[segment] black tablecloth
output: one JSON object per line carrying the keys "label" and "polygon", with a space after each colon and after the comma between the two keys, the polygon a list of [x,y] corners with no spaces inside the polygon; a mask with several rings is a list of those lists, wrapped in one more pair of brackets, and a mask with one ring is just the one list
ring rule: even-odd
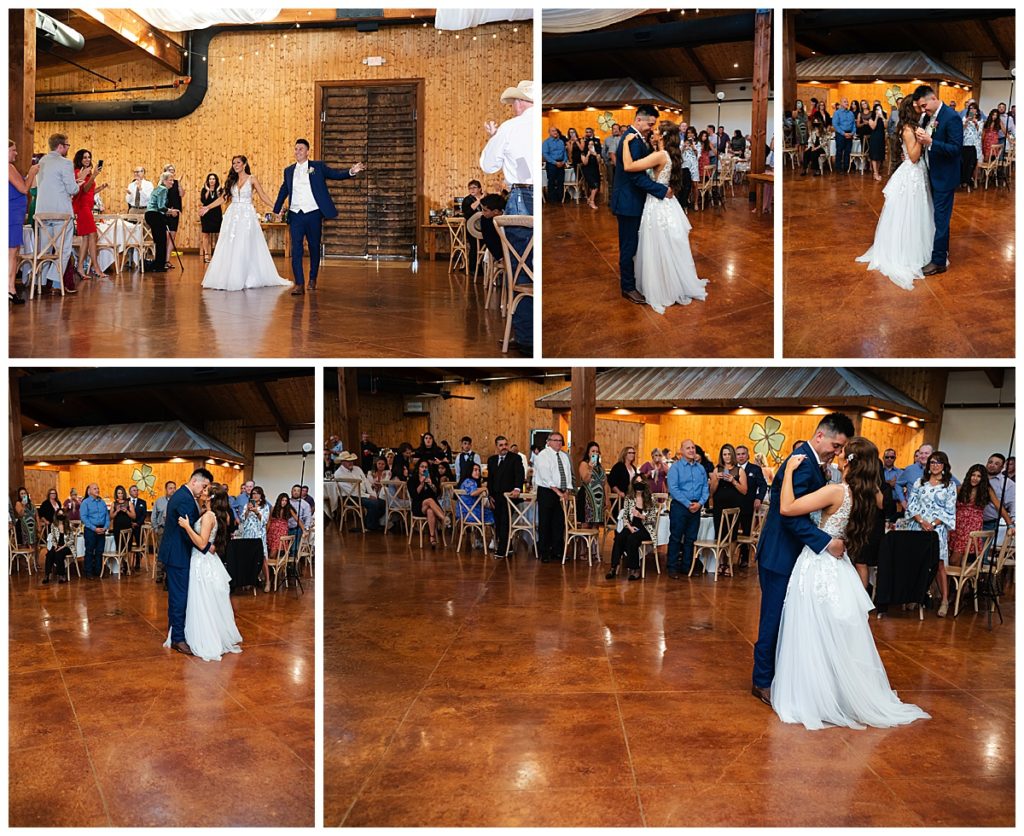
{"label": "black tablecloth", "polygon": [[231,578],[231,589],[242,587],[259,585],[257,578],[262,566],[264,557],[262,540],[257,539],[233,539],[228,541],[224,563]]}
{"label": "black tablecloth", "polygon": [[879,552],[877,571],[875,599],[876,606],[881,610],[888,604],[924,603],[928,590],[937,571],[939,560],[939,534],[935,532],[915,531],[891,531],[884,535]]}

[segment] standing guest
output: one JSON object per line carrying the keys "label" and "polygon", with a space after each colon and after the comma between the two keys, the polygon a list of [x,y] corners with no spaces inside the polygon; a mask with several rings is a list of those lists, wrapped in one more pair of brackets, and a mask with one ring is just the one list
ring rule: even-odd
{"label": "standing guest", "polygon": [[[720,534],[722,515],[726,509],[740,509],[748,489],[745,469],[740,466],[737,460],[735,448],[729,443],[722,445],[716,467],[711,473],[709,479],[709,493],[712,499],[714,523],[716,537]],[[731,576],[731,568],[727,568],[724,573]]]}
{"label": "standing guest", "polygon": [[881,165],[884,161],[886,148],[885,129],[886,115],[880,103],[876,103],[865,120],[866,125],[871,129],[868,138],[868,155],[871,165],[874,178],[877,182],[882,180],[880,172]]}
{"label": "standing guest", "polygon": [[658,507],[651,494],[646,477],[639,475],[631,481],[617,519],[622,527],[616,532],[613,542],[610,571],[606,575],[606,580],[613,580],[617,575],[617,568],[624,554],[629,572],[628,581],[640,580],[640,550],[642,542],[654,540],[651,532],[657,532],[657,521]]}
{"label": "standing guest", "polygon": [[37,509],[33,502],[27,488],[19,487],[18,494],[20,511],[19,515],[23,537],[19,543],[34,548],[38,540],[37,531],[39,518]]}
{"label": "standing guest", "polygon": [[553,127],[549,129],[549,137],[544,140],[542,147],[542,155],[547,176],[547,195],[549,201],[559,203],[563,202],[564,192],[564,179],[566,166],[568,161],[565,142],[560,139],[558,129]]}
{"label": "standing guest", "polygon": [[159,184],[152,192],[145,216],[146,222],[152,230],[155,253],[153,261],[144,263],[145,270],[152,272],[165,272],[168,268],[167,258],[168,220],[177,216],[179,210],[169,206],[168,199],[170,191],[174,186],[173,172],[165,172],[162,176]]}
{"label": "standing guest", "polygon": [[[487,173],[502,171],[510,193],[503,213],[516,216],[534,216],[533,190],[535,179],[535,166],[533,134],[533,82],[525,79],[517,87],[505,89],[500,99],[502,104],[511,106],[514,117],[499,125],[489,120],[484,127],[489,139],[481,155],[480,166]],[[518,304],[512,317],[512,326],[518,352],[533,357],[533,296],[524,296]],[[510,245],[521,256],[533,238],[533,228],[505,227],[505,233]],[[532,247],[525,262],[531,273],[533,266]],[[533,284],[522,272],[517,280],[517,284]]]}
{"label": "standing guest", "polygon": [[581,151],[581,169],[588,191],[588,207],[597,210],[596,198],[600,185],[601,142],[595,135],[593,128],[587,126],[582,140]]}
{"label": "standing guest", "polygon": [[482,465],[482,460],[478,453],[472,450],[472,439],[468,436],[461,437],[460,446],[461,450],[455,460],[455,481],[460,484],[468,475],[473,464]]}
{"label": "standing guest", "polygon": [[[104,274],[99,270],[97,246],[98,231],[93,214],[95,194],[106,188],[108,184],[96,185],[96,180],[102,170],[102,164],[94,168],[90,150],[81,149],[74,155],[74,175],[79,186],[79,191],[71,201],[75,215],[75,227],[76,235],[83,239],[79,247],[77,274],[79,279],[92,278],[103,278]],[[86,254],[91,262],[88,274],[84,272]]]}
{"label": "standing guest", "polygon": [[730,139],[724,127],[720,125],[717,133],[715,137],[715,145],[719,158],[727,154],[731,146]]}
{"label": "standing guest", "polygon": [[428,461],[421,458],[408,482],[408,490],[411,502],[412,516],[426,517],[429,531],[431,549],[436,548],[438,526],[444,526],[446,519],[445,514],[438,501],[439,487],[435,484]]}
{"label": "standing guest", "polygon": [[87,487],[87,495],[81,504],[80,513],[83,529],[85,544],[84,565],[86,578],[98,578],[100,573],[106,533],[110,525],[110,515],[106,504],[100,496],[98,483],[90,483]]}
{"label": "standing guest", "polygon": [[315,500],[309,493],[308,485],[302,485],[300,489],[300,498],[308,504],[311,514],[315,513]]}
{"label": "standing guest", "polygon": [[[468,186],[469,194],[462,200],[462,215],[467,221],[475,214],[480,211],[480,199],[486,195],[480,182],[474,179],[469,181]],[[471,269],[477,264],[477,241],[475,237],[467,234],[468,257],[468,265]]]}
{"label": "standing guest", "polygon": [[41,522],[46,523],[41,534],[45,534],[45,528],[51,526],[58,513],[63,511],[62,503],[59,501],[57,489],[53,488],[48,490],[46,498],[38,509],[38,516]]}
{"label": "standing guest", "polygon": [[[750,534],[754,514],[759,511],[767,494],[768,485],[761,466],[750,461],[749,450],[746,446],[740,445],[735,448],[737,462],[745,474],[747,485],[747,492],[742,495],[740,503],[740,514],[738,522],[739,532],[746,536]],[[740,547],[740,559],[739,566],[743,568],[749,565],[749,548],[745,544]]]}
{"label": "standing guest", "polygon": [[531,467],[529,459],[527,455],[519,450],[519,446],[515,443],[511,443],[508,448],[510,453],[518,455],[522,463],[524,475],[528,475]]}
{"label": "standing guest", "polygon": [[63,511],[69,522],[80,521],[80,511],[81,501],[75,488],[71,488],[68,499],[63,502]]}
{"label": "standing guest", "polygon": [[682,185],[677,199],[686,212],[690,209],[690,198],[692,191],[692,184],[700,180],[700,170],[698,156],[698,138],[695,130],[692,126],[687,128],[684,141],[681,146],[682,158]]}
{"label": "standing guest", "polygon": [[18,153],[16,144],[9,139],[9,302],[17,305],[26,302],[17,292],[16,282],[18,269],[19,253],[23,244],[23,227],[26,218],[28,195],[34,184],[39,168],[38,164],[33,164],[28,171],[27,177],[23,178],[15,163]]}
{"label": "standing guest", "polygon": [[899,115],[900,105],[903,100],[902,95],[896,99],[886,124],[886,131],[888,140],[889,152],[889,173],[891,174],[901,163],[903,158],[901,137],[897,133],[897,129],[900,119]]}
{"label": "standing guest", "polygon": [[798,157],[802,157],[804,151],[806,147],[809,134],[809,124],[807,115],[802,100],[797,99],[793,113],[794,139],[794,143]]}
{"label": "standing guest", "polygon": [[269,591],[269,569],[267,561],[268,552],[268,530],[271,508],[267,501],[264,489],[259,486],[254,486],[250,494],[249,501],[242,515],[239,535],[240,539],[259,540],[261,544],[264,557],[263,562],[263,576],[265,583],[265,591]]}
{"label": "standing guest", "polygon": [[[129,490],[130,503],[133,509],[131,528],[133,545],[138,546],[141,541],[141,531],[144,524],[148,508],[146,501],[140,497],[138,488],[133,484]],[[139,558],[137,558],[136,568],[138,568],[138,562]]]}
{"label": "standing guest", "polygon": [[494,558],[497,559],[505,557],[507,552],[510,523],[508,503],[505,494],[511,493],[514,501],[518,499],[524,487],[526,470],[522,457],[510,449],[507,437],[500,435],[495,438],[495,454],[488,458],[486,486],[494,514],[496,546]]}
{"label": "standing guest", "polygon": [[945,617],[948,610],[948,581],[946,568],[949,564],[949,532],[956,529],[956,489],[952,482],[948,457],[941,451],[935,451],[928,456],[926,463],[927,471],[914,486],[907,508],[907,514],[910,519],[909,530],[934,531],[938,537],[940,563],[937,576],[941,597],[941,604],[937,611],[937,617]]}
{"label": "standing guest", "polygon": [[1003,468],[1006,460],[1002,454],[993,452],[988,459],[986,465],[990,490],[990,498],[983,515],[984,530],[997,531],[999,519],[1003,519],[1012,532],[1015,526],[1015,482],[1006,478]]}
{"label": "standing guest", "polygon": [[368,473],[374,468],[374,461],[381,455],[381,449],[371,441],[368,432],[362,431],[360,434],[360,465],[364,472]]}
{"label": "standing guest", "polygon": [[[201,253],[204,263],[209,263],[216,244],[216,240],[221,230],[223,216],[221,206],[218,206],[202,214],[200,218],[201,226]],[[214,203],[222,194],[221,184],[217,174],[212,172],[208,174],[200,196],[200,203],[204,207]]]}
{"label": "standing guest", "polygon": [[[178,488],[174,481],[166,481],[165,486],[165,494],[155,500],[151,518],[151,524],[159,545],[165,530],[168,504]],[[155,583],[162,583],[164,579],[165,569],[159,558],[159,548],[155,576]]]}
{"label": "standing guest", "polygon": [[546,447],[538,452],[534,461],[534,483],[537,493],[538,517],[538,546],[541,561],[547,563],[557,559],[564,546],[564,517],[560,501],[572,495],[572,476],[570,459],[563,449],[564,439],[560,432],[548,434]]}
{"label": "standing guest", "polygon": [[129,214],[138,215],[144,215],[149,202],[154,186],[152,182],[145,178],[145,167],[138,166],[133,171],[133,177],[126,189],[125,200]]}
{"label": "standing guest", "polygon": [[428,431],[421,435],[421,443],[414,453],[414,457],[419,460],[428,462],[432,466],[443,460],[447,460],[444,452],[440,446],[436,444],[433,434]]}
{"label": "standing guest", "polygon": [[980,112],[975,104],[969,104],[966,110],[963,122],[963,146],[961,152],[961,185],[969,184],[977,189],[979,167],[983,157],[982,138],[982,126]]}
{"label": "standing guest", "polygon": [[892,448],[887,448],[883,454],[883,481],[887,483],[895,493],[896,484],[902,470],[895,465],[896,455],[896,451]]}
{"label": "standing guest", "polygon": [[733,136],[730,141],[730,148],[733,154],[742,158],[745,153],[747,144],[741,129],[736,129]]}
{"label": "standing guest", "polygon": [[849,101],[845,96],[837,106],[832,121],[835,131],[836,152],[835,158],[837,173],[844,175],[848,174],[850,166],[850,157],[853,141],[857,127],[856,117],[850,109]]}
{"label": "standing guest", "polygon": [[630,483],[635,477],[638,471],[636,464],[636,453],[635,446],[628,445],[620,451],[619,459],[609,472],[608,483],[610,497],[618,499],[620,506],[628,491]]}
{"label": "standing guest", "polygon": [[235,520],[236,524],[240,524],[246,508],[250,501],[251,493],[255,485],[254,480],[246,480],[241,486],[239,495],[231,500],[231,507]]}
{"label": "standing guest", "polygon": [[667,477],[669,470],[669,465],[666,456],[660,448],[654,448],[651,452],[651,459],[643,464],[640,469],[641,474],[647,479],[649,488],[652,493],[667,493]]}
{"label": "standing guest", "polygon": [[297,535],[292,545],[292,555],[296,556],[301,534],[312,526],[312,508],[310,502],[302,497],[300,484],[292,485],[290,503],[296,513],[295,518],[290,518],[288,523],[289,533]]}
{"label": "standing guest", "polygon": [[[66,159],[70,144],[66,135],[58,133],[50,136],[49,141],[50,152],[40,159],[38,173],[36,180],[38,189],[35,212],[42,214],[48,213],[75,214],[71,198],[80,191],[72,162]],[[50,271],[42,282],[43,287],[52,282],[50,292],[56,291],[63,278],[71,252],[74,233],[73,225],[68,224],[61,247],[61,259],[55,271]],[[44,225],[49,226],[54,236],[61,225],[61,221],[45,221]]]}
{"label": "standing guest", "polygon": [[176,179],[176,170],[174,164],[166,164],[160,181],[163,182],[163,175],[170,174],[172,178],[172,182],[168,187],[167,199],[166,203],[168,210],[175,210],[167,212],[166,243],[167,260],[164,266],[166,270],[174,266],[170,261],[171,256],[181,254],[173,251],[172,233],[177,232],[180,215],[183,208],[182,200],[183,196],[183,191],[180,179]]}
{"label": "standing guest", "polygon": [[970,467],[957,494],[955,520],[955,528],[949,535],[948,551],[950,565],[957,566],[962,565],[969,543],[970,533],[983,530],[984,512],[991,499],[991,491],[987,470],[979,463]]}
{"label": "standing guest", "polygon": [[902,505],[904,509],[908,506],[910,496],[916,484],[926,472],[927,462],[934,449],[931,444],[924,444],[914,453],[914,463],[903,469],[897,479],[894,492],[896,500]]}
{"label": "standing guest", "polygon": [[577,495],[577,518],[586,525],[596,527],[604,524],[605,519],[605,485],[606,475],[600,460],[601,453],[600,448],[596,441],[591,441],[587,445],[578,467],[578,473],[580,484]]}
{"label": "standing guest", "polygon": [[602,156],[605,167],[605,177],[609,199],[614,185],[614,177],[616,157],[621,139],[621,128],[616,122],[611,125],[611,133],[604,140],[602,144]]}
{"label": "standing guest", "polygon": [[1004,474],[1009,481],[1015,482],[1015,457],[1011,456],[1006,460]]}
{"label": "standing guest", "polygon": [[121,532],[131,532],[132,523],[134,516],[134,506],[130,503],[127,492],[122,485],[117,485],[115,489],[110,511],[112,522],[111,528],[116,549],[121,547]]}
{"label": "standing guest", "polygon": [[[690,572],[693,558],[694,544],[698,536],[701,510],[707,504],[709,497],[708,474],[698,457],[696,445],[691,439],[683,440],[680,448],[681,458],[670,468],[667,480],[668,491],[672,500],[670,508],[670,534],[667,565],[669,578],[676,579]],[[682,566],[679,558],[681,546],[683,553]]]}

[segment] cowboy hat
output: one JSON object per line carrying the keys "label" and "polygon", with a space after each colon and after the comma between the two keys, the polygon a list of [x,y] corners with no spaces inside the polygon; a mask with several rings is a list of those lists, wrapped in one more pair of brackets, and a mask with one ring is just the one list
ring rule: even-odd
{"label": "cowboy hat", "polygon": [[522,100],[533,103],[533,80],[522,80],[517,87],[509,87],[501,94],[500,101],[503,104],[509,104],[514,100]]}

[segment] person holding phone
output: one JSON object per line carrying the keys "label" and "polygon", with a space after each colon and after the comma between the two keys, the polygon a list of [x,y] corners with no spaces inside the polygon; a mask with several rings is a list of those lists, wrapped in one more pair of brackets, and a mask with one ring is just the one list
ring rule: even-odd
{"label": "person holding phone", "polygon": [[431,548],[436,548],[438,525],[445,526],[445,514],[438,501],[438,490],[437,483],[431,472],[429,462],[421,459],[418,463],[409,480],[409,491],[413,517],[426,517],[429,531]]}
{"label": "person holding phone", "polygon": [[[717,465],[709,476],[709,490],[713,504],[713,514],[716,537],[719,533],[723,511],[730,508],[741,508],[748,489],[747,476],[744,468],[739,465],[734,447],[730,443],[721,446]],[[727,576],[732,574],[731,566],[721,571]]]}
{"label": "person holding phone", "polygon": [[875,101],[874,105],[867,118],[866,123],[871,129],[868,138],[868,156],[871,164],[873,174],[875,181],[881,181],[880,168],[885,159],[886,145],[886,126],[887,114],[883,111],[880,101]]}
{"label": "person holding phone", "polygon": [[[81,280],[88,278],[104,278],[105,274],[98,269],[97,239],[98,232],[93,213],[93,207],[96,194],[106,188],[108,184],[96,185],[96,181],[103,168],[103,160],[94,169],[91,152],[86,149],[79,149],[74,156],[74,176],[79,185],[79,190],[72,200],[72,204],[75,216],[75,231],[82,239],[79,249],[76,276]],[[90,261],[88,274],[84,272],[86,253]]]}

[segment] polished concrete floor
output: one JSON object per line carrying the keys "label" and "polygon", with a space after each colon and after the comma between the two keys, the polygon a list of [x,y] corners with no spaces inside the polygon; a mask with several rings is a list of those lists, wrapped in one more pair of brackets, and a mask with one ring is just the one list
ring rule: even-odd
{"label": "polished concrete floor", "polygon": [[[467,281],[463,274],[449,277],[447,261],[420,261],[417,274],[411,271],[409,262],[324,261],[316,293],[293,298],[288,287],[228,293],[200,288],[206,266],[195,253],[184,255],[184,271],[176,267],[164,274],[123,273],[121,278],[85,281],[76,295],[39,298],[9,310],[10,357],[74,357],[84,359],[114,357],[166,357],[197,358],[240,357],[302,358],[367,357],[499,357],[505,322],[495,304],[485,309],[483,286]],[[282,277],[291,278],[290,261],[276,255],[275,262]]]}
{"label": "polished concrete floor", "polygon": [[661,316],[647,306],[638,306],[620,297],[617,222],[602,199],[599,210],[589,209],[585,203],[543,204],[543,353],[545,357],[649,357],[700,358],[767,357],[773,356],[773,301],[774,295],[773,216],[752,214],[743,189],[737,188],[735,196],[727,196],[725,207],[690,212],[690,244],[699,276],[708,280],[706,301],[671,307]]}
{"label": "polished concrete floor", "polygon": [[477,552],[407,548],[404,538],[327,532],[326,536],[324,797],[326,826],[721,826],[973,826],[1014,825],[1014,606],[1005,602],[1006,623],[990,632],[974,612],[943,620],[901,612],[871,624],[893,685],[903,699],[923,706],[935,718],[898,729],[808,731],[781,723],[773,712],[750,695],[751,655],[759,602],[756,575],[742,571],[735,578],[674,580],[650,575],[644,582],[606,581],[604,566],[540,564],[523,553],[507,564]]}
{"label": "polished concrete floor", "polygon": [[30,580],[23,570],[11,578],[9,589],[9,824],[22,827],[151,826],[313,826],[315,816],[314,583],[305,578],[305,594],[233,594],[232,598],[244,650],[217,663],[188,658],[161,646],[166,634],[166,593],[148,577],[95,581],[72,579],[71,584],[42,586],[34,573]]}
{"label": "polished concrete floor", "polygon": [[901,289],[877,271],[869,271],[854,259],[870,248],[883,204],[885,180],[878,182],[869,175],[802,177],[787,165],[784,169],[783,220],[783,344],[785,357],[888,358],[1009,358],[1015,355],[1015,190],[995,189],[956,192],[952,221],[948,272],[916,281],[913,292]]}

